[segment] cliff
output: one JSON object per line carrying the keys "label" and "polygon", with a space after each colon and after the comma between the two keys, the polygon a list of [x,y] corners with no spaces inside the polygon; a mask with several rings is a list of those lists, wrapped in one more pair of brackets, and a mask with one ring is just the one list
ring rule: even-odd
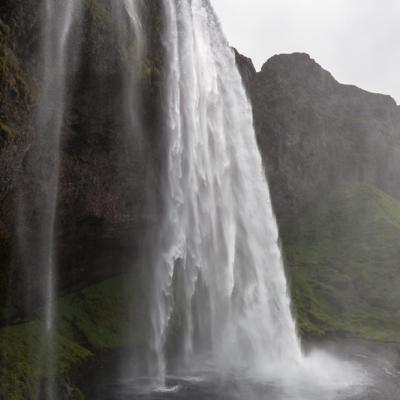
{"label": "cliff", "polygon": [[[110,4],[106,1],[83,1],[82,20],[77,27],[79,40],[74,41],[77,56],[67,60],[68,102],[61,140],[60,163],[59,202],[57,206],[56,236],[60,291],[65,294],[132,268],[142,253],[150,228],[156,224],[159,212],[158,197],[162,144],[160,73],[163,54],[160,34],[162,25],[158,17],[160,5],[157,1],[146,2],[146,53],[140,66],[134,71],[138,100],[131,111],[135,124],[128,122],[122,100],[127,82],[132,76],[132,61],[121,47],[119,32],[112,23]],[[28,319],[40,305],[37,294],[42,288],[41,264],[36,262],[41,218],[45,218],[47,210],[40,206],[44,202],[54,164],[53,155],[38,151],[40,133],[35,120],[38,100],[38,84],[40,72],[40,8],[29,1],[22,0],[17,2],[3,2],[0,9],[0,86],[2,100],[0,106],[0,322]],[[29,297],[29,308],[23,299]],[[26,241],[37,245],[25,246]]]}
{"label": "cliff", "polygon": [[[83,2],[82,21],[77,25],[76,56],[67,58],[68,100],[61,141],[56,233],[57,284],[59,291],[57,322],[57,353],[56,370],[58,394],[64,398],[81,399],[81,393],[72,385],[80,366],[94,360],[101,353],[127,345],[126,325],[132,311],[128,305],[134,303],[138,309],[135,318],[140,318],[140,307],[143,303],[145,283],[137,270],[146,272],[146,266],[140,262],[159,217],[159,173],[162,163],[160,152],[163,147],[161,117],[163,112],[160,86],[162,57],[160,2],[146,1],[144,13],[146,31],[146,50],[141,64],[134,69],[134,80],[140,101],[135,102],[132,112],[136,124],[128,122],[121,98],[132,75],[132,60],[119,45],[121,32],[114,26],[109,1],[89,0]],[[35,118],[39,100],[41,9],[36,2],[28,0],[7,1],[0,4],[0,298],[0,399],[14,400],[32,398],[37,382],[46,380],[39,369],[42,335],[44,328],[43,305],[40,300],[46,278],[37,256],[40,244],[40,221],[48,211],[43,206],[55,159],[47,151],[38,152],[40,135]],[[136,340],[129,336],[129,346]]]}
{"label": "cliff", "polygon": [[398,198],[400,194],[400,185],[396,175],[400,165],[400,109],[391,97],[367,92],[354,86],[340,84],[333,77],[306,54],[297,53],[274,56],[264,64],[260,72],[249,75],[253,65],[241,57],[239,66],[244,75],[244,80],[253,104],[255,122],[260,147],[265,159],[275,210],[281,223],[288,220],[300,211],[322,191],[326,191],[341,182],[365,182],[376,186]]}
{"label": "cliff", "polygon": [[281,239],[293,296],[293,306],[303,335],[353,335],[385,340],[399,340],[400,317],[397,312],[400,302],[396,294],[400,269],[399,236],[397,221],[400,214],[400,182],[397,175],[400,170],[400,109],[391,97],[367,92],[354,86],[340,84],[332,76],[306,54],[295,53],[275,56],[266,62],[260,72],[249,74],[253,69],[251,62],[244,57],[237,56],[238,64],[253,105],[254,117],[258,140],[269,180],[272,199],[281,233]]}
{"label": "cliff", "polygon": [[[256,72],[251,60],[234,51],[253,109],[258,141],[264,161],[281,235],[296,316],[301,333],[311,337],[352,336],[388,341],[400,341],[399,295],[400,182],[397,176],[400,166],[400,111],[393,99],[339,83],[306,54],[277,55],[267,61],[260,72]],[[117,33],[110,19],[108,1],[88,0],[84,2],[84,40],[80,44],[80,66],[74,72],[74,83],[68,88],[71,101],[63,134],[61,157],[62,163],[57,228],[60,300],[59,331],[61,356],[58,367],[64,390],[73,393],[74,378],[82,364],[95,361],[98,354],[127,346],[127,338],[121,334],[131,310],[126,309],[128,302],[139,305],[135,316],[139,325],[146,288],[142,274],[147,268],[142,256],[147,251],[160,218],[160,172],[163,167],[163,104],[161,83],[164,69],[161,41],[162,23],[158,0],[146,1],[147,53],[140,71],[138,90],[143,101],[137,107],[138,127],[127,143],[123,111],[117,99],[131,66],[118,46]],[[8,365],[0,373],[0,399],[26,399],[36,372],[29,364],[26,348],[39,343],[42,326],[40,306],[35,295],[43,278],[36,270],[26,280],[23,238],[34,239],[38,205],[31,203],[36,191],[46,189],[46,173],[39,176],[32,174],[35,159],[32,155],[38,135],[33,118],[37,102],[39,22],[39,11],[31,0],[5,0],[0,6],[0,322],[0,355],[2,365]],[[138,337],[130,339],[139,344],[145,332],[138,332]],[[23,199],[26,204],[23,217],[18,213]],[[26,307],[25,296],[29,291],[31,303]]]}

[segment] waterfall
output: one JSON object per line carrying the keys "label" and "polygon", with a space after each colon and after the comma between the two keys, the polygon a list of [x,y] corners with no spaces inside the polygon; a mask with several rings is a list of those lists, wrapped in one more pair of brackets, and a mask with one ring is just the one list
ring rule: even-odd
{"label": "waterfall", "polygon": [[[32,248],[27,252],[31,257],[28,261],[31,272],[27,275],[39,274],[42,282],[41,291],[41,304],[43,308],[44,327],[42,337],[41,353],[36,358],[40,364],[38,368],[43,372],[44,382],[38,382],[37,389],[34,395],[36,399],[55,399],[57,390],[55,381],[56,367],[56,300],[57,292],[56,219],[60,166],[60,145],[67,104],[67,81],[68,69],[76,55],[72,50],[76,48],[72,43],[72,32],[79,14],[80,0],[44,0],[43,5],[41,66],[38,102],[36,113],[36,141],[30,154],[32,169],[32,174],[37,185],[33,202],[33,208],[39,215],[32,228],[34,238],[27,242]],[[29,220],[23,222],[29,225]]]}
{"label": "waterfall", "polygon": [[127,140],[134,138],[135,145],[140,145],[141,141],[140,134],[142,130],[138,106],[140,102],[140,89],[138,83],[138,76],[141,70],[145,52],[145,46],[146,40],[142,23],[143,13],[142,9],[144,8],[141,0],[120,0],[112,3],[112,8],[118,36],[119,47],[123,50],[127,65],[131,67],[123,72],[124,86],[122,95],[124,108],[123,113],[125,121],[125,126],[124,128]]}
{"label": "waterfall", "polygon": [[278,240],[278,232],[261,157],[257,146],[250,105],[237,68],[233,52],[228,46],[213,10],[208,0],[177,1],[165,0],[166,27],[164,35],[168,66],[166,88],[168,158],[164,192],[165,212],[159,236],[158,261],[155,267],[155,300],[152,311],[158,376],[162,381],[169,367],[182,370],[201,368],[207,364],[221,372],[254,370],[265,365],[300,363],[302,356],[290,308],[287,285]]}
{"label": "waterfall", "polygon": [[[26,308],[18,316],[23,322],[32,321],[43,327],[40,340],[32,339],[30,357],[33,373],[38,380],[31,397],[35,400],[56,400],[70,395],[69,383],[57,369],[66,353],[57,339],[59,333],[89,354],[113,353],[112,378],[120,379],[111,389],[113,398],[132,398],[140,390],[168,389],[169,383],[205,373],[217,382],[221,376],[244,381],[259,377],[262,384],[280,380],[297,395],[298,388],[322,385],[330,390],[339,380],[343,388],[353,383],[353,370],[324,355],[305,357],[302,352],[291,310],[277,227],[262,159],[257,144],[250,102],[246,94],[233,52],[228,45],[209,0],[98,0],[102,7],[92,22],[94,2],[79,0],[42,0],[43,5],[39,87],[35,119],[35,133],[27,162],[26,180],[29,184],[26,199],[22,190],[17,230],[26,284]],[[86,229],[91,230],[92,219],[105,230],[99,234],[128,240],[143,234],[139,257],[129,251],[123,266],[113,264],[116,251],[113,243],[106,277],[96,270],[68,283],[59,278],[58,247],[61,235],[64,221],[75,212],[90,220]],[[72,304],[71,321],[63,314],[63,306],[57,307],[59,279],[66,291],[81,298],[81,287],[122,272],[126,281],[120,288],[139,292],[123,299],[130,304],[131,332],[117,332],[112,323],[109,328],[116,338],[104,328],[105,343],[96,347],[80,325],[75,332],[75,314],[81,303]],[[61,199],[70,183],[66,165],[72,165],[74,177],[85,171],[86,175],[77,189],[77,198],[87,189],[101,198],[111,186],[110,218],[104,210],[110,204],[89,207],[87,198],[70,213],[57,213],[75,202]],[[90,164],[85,159],[72,161],[68,152],[97,141],[84,140],[68,148],[62,140],[86,135],[101,142],[85,155],[101,162]],[[85,326],[91,312],[103,314],[94,295],[92,308],[84,310],[81,323]],[[95,41],[104,39],[110,35],[98,54],[80,54],[80,46],[89,53]],[[105,298],[112,311],[125,312],[119,300]],[[81,121],[93,118],[97,126],[87,128]],[[89,79],[91,84],[83,88],[73,82]],[[107,96],[91,105],[93,93]],[[104,182],[99,177],[112,162]],[[58,318],[66,325],[65,333],[57,324]],[[81,228],[72,223],[71,236]],[[101,357],[101,372],[109,373]],[[163,17],[152,15],[159,6]],[[131,233],[145,222],[150,226]],[[95,135],[113,137],[104,142]],[[153,191],[151,200],[142,191]],[[60,275],[69,273],[62,264]],[[84,90],[84,99],[79,98],[78,90]],[[104,383],[96,382],[101,393]],[[76,260],[67,256],[65,264]],[[96,190],[106,182],[104,191]],[[119,236],[112,231],[122,229]],[[91,304],[91,296],[83,299]],[[88,180],[96,181],[92,188]]]}

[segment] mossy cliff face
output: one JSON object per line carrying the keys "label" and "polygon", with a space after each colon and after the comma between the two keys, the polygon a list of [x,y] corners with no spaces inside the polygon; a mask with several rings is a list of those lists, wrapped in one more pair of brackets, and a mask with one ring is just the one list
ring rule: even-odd
{"label": "mossy cliff face", "polygon": [[399,340],[399,319],[400,299],[398,295],[400,264],[398,225],[398,201],[400,197],[400,185],[398,177],[400,166],[400,109],[390,96],[370,93],[355,87],[338,83],[333,77],[306,54],[295,53],[275,56],[266,62],[260,72],[256,72],[250,60],[237,53],[237,62],[253,106],[257,136],[269,181],[273,205],[276,212],[293,300],[293,306],[301,333],[307,336],[346,335],[385,340]]}
{"label": "mossy cliff face", "polygon": [[[2,173],[0,177],[0,198],[6,197],[15,177],[15,172],[19,167],[24,154],[24,147],[28,144],[32,133],[31,122],[31,111],[35,90],[35,61],[32,55],[32,49],[35,45],[35,35],[31,34],[36,31],[38,24],[36,16],[32,11],[35,7],[30,6],[28,1],[12,2],[5,0],[0,6],[0,91],[1,95],[0,110],[0,160]],[[11,163],[10,157],[13,157],[13,163]],[[24,25],[24,29],[19,28]]]}
{"label": "mossy cliff face", "polygon": [[[145,50],[141,59],[135,59],[126,51],[123,33],[114,21],[110,2],[103,0],[88,0],[83,2],[82,20],[77,23],[73,34],[80,40],[74,40],[76,57],[67,59],[67,107],[61,145],[61,172],[58,197],[56,250],[59,269],[60,288],[63,293],[88,285],[119,273],[131,267],[145,251],[145,244],[158,220],[160,211],[159,194],[163,147],[161,118],[162,113],[161,80],[163,54],[161,41],[162,21],[159,1],[146,1],[143,11]],[[46,161],[46,154],[38,155],[35,149],[40,133],[35,131],[35,116],[40,68],[41,6],[27,0],[7,1],[0,6],[0,87],[2,98],[0,106],[0,229],[0,320],[16,321],[27,318],[39,305],[35,300],[43,278],[38,274],[32,274],[28,280],[26,272],[34,263],[34,254],[30,253],[24,243],[34,243],[40,218],[41,196],[45,196],[48,184],[48,171],[54,170],[54,165]],[[131,110],[126,110],[125,97],[132,81],[137,97]],[[27,310],[22,300],[29,290],[31,307]],[[137,39],[132,36],[127,39],[133,51],[138,46]],[[36,165],[47,165],[40,172]]]}
{"label": "mossy cliff face", "polygon": [[[75,43],[80,57],[68,60],[68,104],[62,136],[60,185],[57,218],[57,252],[59,285],[61,298],[57,304],[56,375],[60,398],[81,399],[82,395],[74,383],[79,380],[80,368],[88,364],[95,365],[100,353],[122,349],[131,351],[143,345],[145,327],[143,312],[147,294],[146,280],[138,286],[136,276],[149,268],[137,263],[146,250],[147,240],[160,215],[159,194],[163,147],[161,119],[162,111],[161,87],[163,54],[160,36],[162,28],[159,0],[145,1],[143,25],[146,29],[146,45],[142,60],[132,59],[121,44],[121,33],[114,22],[110,2],[101,0],[88,0],[84,3],[82,20],[74,33],[82,39]],[[35,111],[37,105],[40,67],[40,5],[29,0],[3,1],[0,6],[0,171],[0,400],[29,399],[47,378],[47,372],[41,370],[43,318],[36,294],[45,278],[37,273],[25,243],[34,243],[41,196],[47,189],[46,171],[36,171],[37,154],[34,150],[40,133],[35,131]],[[123,103],[129,81],[133,81],[139,100],[132,113],[136,124],[132,130]],[[126,270],[133,271],[134,276],[110,279]],[[134,38],[129,38],[131,47],[138,46]]]}
{"label": "mossy cliff face", "polygon": [[[61,298],[57,306],[58,312],[56,343],[56,382],[60,398],[72,400],[84,399],[76,385],[80,377],[80,370],[87,364],[96,365],[99,361],[99,354],[124,349],[125,354],[129,354],[130,349],[139,348],[143,346],[147,337],[145,326],[140,323],[144,318],[143,300],[146,290],[141,278],[135,275],[125,275],[116,277]],[[33,398],[38,386],[46,380],[46,372],[39,369],[43,343],[42,342],[43,322],[40,318],[40,310],[38,310],[38,317],[29,322],[21,323],[0,329],[0,400],[28,400]],[[135,326],[134,335],[130,329],[133,323]],[[132,309],[131,304],[135,305]]]}
{"label": "mossy cliff face", "polygon": [[400,294],[398,289],[400,285],[400,202],[376,188],[363,184],[349,184],[337,188],[329,193],[323,194],[300,215],[282,230],[283,251],[286,258],[293,299],[293,305],[300,331],[303,335],[320,337],[329,336],[350,336],[385,341],[400,342]]}
{"label": "mossy cliff face", "polygon": [[[32,107],[34,103],[35,86],[34,61],[30,52],[33,41],[31,34],[35,28],[37,21],[28,2],[21,1],[18,8],[14,2],[3,1],[0,7],[0,143],[0,281],[0,321],[4,312],[11,275],[11,268],[13,248],[15,241],[14,229],[17,218],[15,203],[16,199],[15,192],[19,179],[19,175],[33,136],[33,130],[31,117]],[[20,26],[24,26],[23,30],[18,28]]]}

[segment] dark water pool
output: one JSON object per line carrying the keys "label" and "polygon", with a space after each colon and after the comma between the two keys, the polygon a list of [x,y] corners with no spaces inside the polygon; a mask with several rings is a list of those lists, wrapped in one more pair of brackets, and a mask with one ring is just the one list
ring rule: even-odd
{"label": "dark water pool", "polygon": [[[192,373],[186,377],[184,373],[177,376],[169,376],[165,388],[154,388],[150,390],[146,379],[122,380],[107,377],[113,375],[103,372],[96,377],[96,371],[83,390],[88,400],[269,400],[400,400],[400,347],[393,345],[381,345],[365,342],[345,342],[324,343],[324,354],[328,354],[336,359],[344,360],[347,365],[355,365],[362,379],[355,379],[353,383],[346,368],[341,371],[339,362],[339,371],[334,372],[333,380],[329,379],[330,367],[324,358],[318,360],[317,367],[310,372],[305,378],[297,376],[295,372],[288,372],[289,377],[283,382],[266,382],[248,377],[241,376],[217,378],[215,373],[205,372]],[[349,383],[343,384],[348,379]]]}

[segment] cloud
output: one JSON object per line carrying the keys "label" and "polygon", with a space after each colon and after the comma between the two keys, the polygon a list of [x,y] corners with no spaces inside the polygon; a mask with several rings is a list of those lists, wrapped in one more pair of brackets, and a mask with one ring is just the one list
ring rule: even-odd
{"label": "cloud", "polygon": [[368,90],[392,95],[400,102],[400,4],[400,0],[211,0],[219,16],[228,39],[239,51],[252,58],[258,69],[270,57],[275,54],[299,51],[307,52],[318,62],[341,82],[354,84]]}

